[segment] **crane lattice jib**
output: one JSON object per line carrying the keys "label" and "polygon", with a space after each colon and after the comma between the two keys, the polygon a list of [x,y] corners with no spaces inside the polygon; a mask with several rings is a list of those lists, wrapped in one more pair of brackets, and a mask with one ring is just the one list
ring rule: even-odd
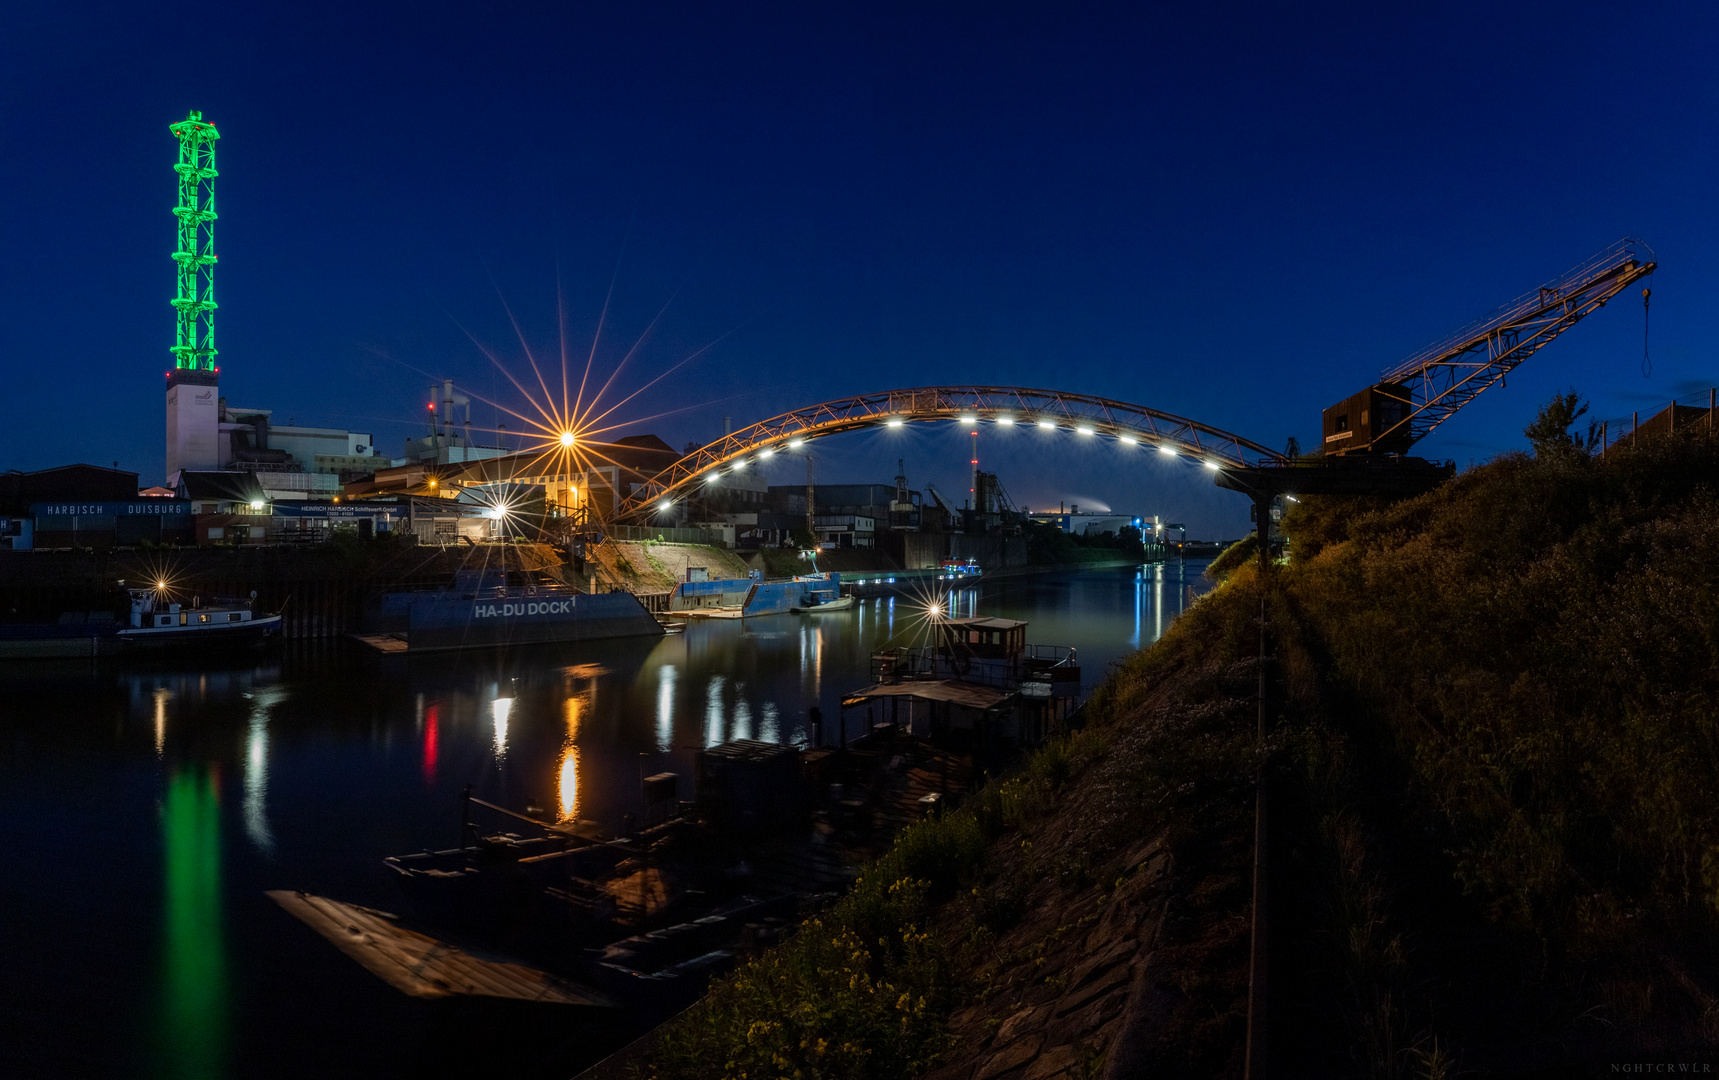
{"label": "crane lattice jib", "polygon": [[1220,429],[1162,411],[1103,398],[1046,390],[1012,387],[949,386],[888,391],[827,402],[780,415],[735,432],[692,452],[645,483],[625,500],[617,512],[622,519],[648,513],[655,502],[676,497],[759,454],[787,448],[792,442],[897,423],[968,419],[978,422],[1007,422],[1025,426],[1047,425],[1078,437],[1109,438],[1133,447],[1165,449],[1219,467],[1284,462],[1282,456],[1259,444]]}
{"label": "crane lattice jib", "polygon": [[191,111],[185,121],[169,126],[179,141],[178,202],[173,211],[178,220],[178,241],[172,256],[177,265],[177,293],[172,303],[177,315],[176,341],[172,349],[176,370],[215,371],[214,314],[216,307],[213,284],[216,257],[212,230],[217,217],[213,185],[217,175],[215,142],[221,136],[213,125],[202,120],[200,112]]}
{"label": "crane lattice jib", "polygon": [[1424,437],[1451,415],[1582,318],[1606,304],[1614,295],[1656,270],[1653,251],[1638,239],[1625,238],[1568,272],[1426,348],[1383,374],[1381,382],[1408,387],[1408,415],[1373,441],[1379,444],[1407,426],[1410,443]]}

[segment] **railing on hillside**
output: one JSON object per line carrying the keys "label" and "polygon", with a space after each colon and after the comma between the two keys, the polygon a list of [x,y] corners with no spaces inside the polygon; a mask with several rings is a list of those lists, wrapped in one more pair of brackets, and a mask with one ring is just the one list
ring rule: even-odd
{"label": "railing on hillside", "polygon": [[1667,434],[1679,429],[1694,426],[1719,426],[1719,388],[1710,388],[1662,404],[1649,411],[1637,411],[1628,416],[1593,420],[1590,432],[1597,440],[1595,448],[1600,452],[1633,442],[1638,435],[1644,437]]}
{"label": "railing on hillside", "polygon": [[603,530],[610,539],[627,542],[658,541],[662,542],[700,544],[718,547],[727,547],[721,531],[696,528],[675,528],[647,527],[612,524],[604,526]]}

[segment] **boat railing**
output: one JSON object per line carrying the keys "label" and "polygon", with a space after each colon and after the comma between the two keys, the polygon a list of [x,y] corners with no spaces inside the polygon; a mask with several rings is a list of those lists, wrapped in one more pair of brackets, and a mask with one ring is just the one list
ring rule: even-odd
{"label": "boat railing", "polygon": [[1047,662],[1053,665],[1075,663],[1077,657],[1076,648],[1072,646],[1052,645],[1038,645],[1027,643],[1023,655],[1024,659],[1042,664]]}

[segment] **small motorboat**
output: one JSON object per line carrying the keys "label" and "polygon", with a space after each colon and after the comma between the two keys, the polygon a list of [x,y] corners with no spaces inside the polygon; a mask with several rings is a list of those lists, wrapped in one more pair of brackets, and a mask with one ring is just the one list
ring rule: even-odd
{"label": "small motorboat", "polygon": [[278,635],[282,626],[281,614],[257,615],[248,601],[219,599],[206,604],[199,600],[189,607],[171,601],[154,589],[128,589],[131,598],[130,625],[118,630],[114,636],[127,648],[155,648],[188,646],[253,646],[262,644]]}
{"label": "small motorboat", "polygon": [[847,610],[855,606],[855,598],[850,595],[826,601],[810,603],[804,603],[800,606],[795,606],[790,609],[792,613],[809,614],[815,614]]}

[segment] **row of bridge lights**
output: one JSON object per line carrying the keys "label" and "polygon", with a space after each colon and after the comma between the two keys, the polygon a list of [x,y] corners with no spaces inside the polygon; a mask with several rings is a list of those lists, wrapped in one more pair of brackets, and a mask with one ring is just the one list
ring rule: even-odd
{"label": "row of bridge lights", "polygon": [[[1040,419],[1035,422],[1038,428],[1049,431],[1058,430],[1059,426],[1054,420]],[[1139,445],[1140,440],[1131,434],[1121,433],[1116,436],[1118,441],[1130,446]],[[1161,443],[1157,447],[1158,453],[1174,457],[1181,456],[1173,446]],[[1017,422],[1013,416],[1002,415],[992,418],[1000,426],[1013,426]],[[1096,435],[1095,429],[1087,425],[1078,425],[1073,429],[1077,434],[1090,437]],[[905,418],[891,417],[884,422],[887,428],[900,428],[904,426]],[[956,417],[957,422],[964,425],[974,425],[980,421],[976,416],[964,415]],[[802,438],[793,438],[786,445],[788,450],[799,450],[804,446],[806,439]],[[749,460],[742,457],[731,466],[729,472],[740,472],[749,464]],[[761,460],[771,458],[777,451],[772,447],[765,447],[758,453]],[[1222,468],[1220,463],[1204,459],[1201,463],[1207,470],[1218,471]],[[720,468],[714,467],[705,474],[706,482],[713,482],[720,475]],[[665,499],[658,504],[658,511],[667,513],[672,507],[672,501]]]}

